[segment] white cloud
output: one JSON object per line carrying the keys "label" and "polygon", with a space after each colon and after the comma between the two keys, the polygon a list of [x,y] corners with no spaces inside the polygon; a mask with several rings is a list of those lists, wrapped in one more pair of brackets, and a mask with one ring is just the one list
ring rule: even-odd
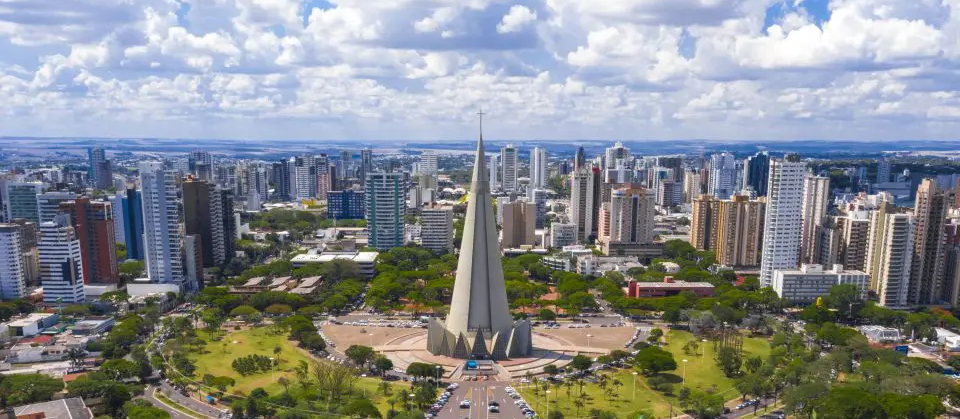
{"label": "white cloud", "polygon": [[[956,66],[960,59],[960,0],[831,0],[826,18],[806,12],[806,0],[330,0],[324,8],[293,0],[77,0],[66,3],[50,0],[0,0],[0,131],[0,135],[230,136],[260,138],[304,137],[455,138],[471,131],[473,111],[481,106],[491,114],[491,136],[522,138],[790,138],[953,136],[960,126],[960,96],[956,92]],[[768,7],[787,9],[766,28]]]}
{"label": "white cloud", "polygon": [[500,33],[509,33],[519,31],[527,25],[537,19],[537,14],[525,6],[519,5],[513,5],[510,9],[508,13],[504,15],[501,21],[497,26],[497,31]]}

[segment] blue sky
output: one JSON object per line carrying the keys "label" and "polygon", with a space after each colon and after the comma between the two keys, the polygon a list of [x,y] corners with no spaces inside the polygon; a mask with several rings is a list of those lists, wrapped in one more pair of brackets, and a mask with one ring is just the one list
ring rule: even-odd
{"label": "blue sky", "polygon": [[471,130],[478,107],[488,113],[490,138],[544,140],[698,138],[736,140],[955,138],[960,118],[957,65],[960,60],[960,1],[953,0],[404,0],[0,0],[0,135],[166,137],[262,139],[458,139]]}

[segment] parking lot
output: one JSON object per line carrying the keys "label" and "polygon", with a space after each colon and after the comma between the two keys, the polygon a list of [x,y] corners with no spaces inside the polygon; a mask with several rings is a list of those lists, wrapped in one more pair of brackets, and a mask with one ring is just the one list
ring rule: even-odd
{"label": "parking lot", "polygon": [[[516,400],[509,395],[507,388],[510,384],[504,383],[477,381],[479,382],[461,382],[456,390],[452,391],[448,400],[436,414],[436,419],[522,419],[526,417],[521,408],[517,403],[520,399]],[[491,412],[490,405],[495,402],[498,406],[495,412]],[[469,400],[469,407],[460,407],[464,400]],[[530,409],[535,405],[531,400],[524,403],[530,403]]]}

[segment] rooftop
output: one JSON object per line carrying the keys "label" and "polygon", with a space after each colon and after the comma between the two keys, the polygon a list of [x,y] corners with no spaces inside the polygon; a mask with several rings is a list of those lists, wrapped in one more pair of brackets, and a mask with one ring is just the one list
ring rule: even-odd
{"label": "rooftop", "polygon": [[13,320],[8,323],[8,326],[13,327],[24,327],[33,325],[40,321],[41,321],[55,315],[54,313],[31,313],[18,319]]}
{"label": "rooftop", "polygon": [[679,281],[677,282],[637,282],[637,287],[654,288],[707,288],[714,288],[714,285],[707,282],[685,282]]}
{"label": "rooftop", "polygon": [[93,418],[91,411],[87,409],[81,397],[64,399],[15,407],[13,408],[15,416],[19,417],[23,416],[40,417],[47,419],[89,419]]}

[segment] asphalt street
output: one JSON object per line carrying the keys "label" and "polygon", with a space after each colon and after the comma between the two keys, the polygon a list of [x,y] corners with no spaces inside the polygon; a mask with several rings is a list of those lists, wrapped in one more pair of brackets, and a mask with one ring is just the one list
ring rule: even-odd
{"label": "asphalt street", "polygon": [[[180,405],[198,413],[215,418],[220,417],[223,411],[229,409],[225,406],[219,405],[212,405],[184,395],[174,388],[165,382],[161,382],[158,388],[152,386],[145,392],[151,396],[148,400],[152,402],[156,400],[151,391],[156,390],[161,391],[164,396]],[[153,404],[158,405],[158,403],[154,402]],[[162,409],[162,404],[159,405]]]}
{"label": "asphalt street", "polygon": [[[509,397],[504,389],[510,383],[490,382],[461,382],[459,388],[453,393],[448,402],[438,414],[436,419],[524,419],[522,412],[514,403],[513,399]],[[489,402],[499,402],[500,412],[491,414],[488,410]],[[464,400],[471,400],[471,408],[461,408],[460,403]],[[533,408],[533,402],[528,400],[529,405]]]}

